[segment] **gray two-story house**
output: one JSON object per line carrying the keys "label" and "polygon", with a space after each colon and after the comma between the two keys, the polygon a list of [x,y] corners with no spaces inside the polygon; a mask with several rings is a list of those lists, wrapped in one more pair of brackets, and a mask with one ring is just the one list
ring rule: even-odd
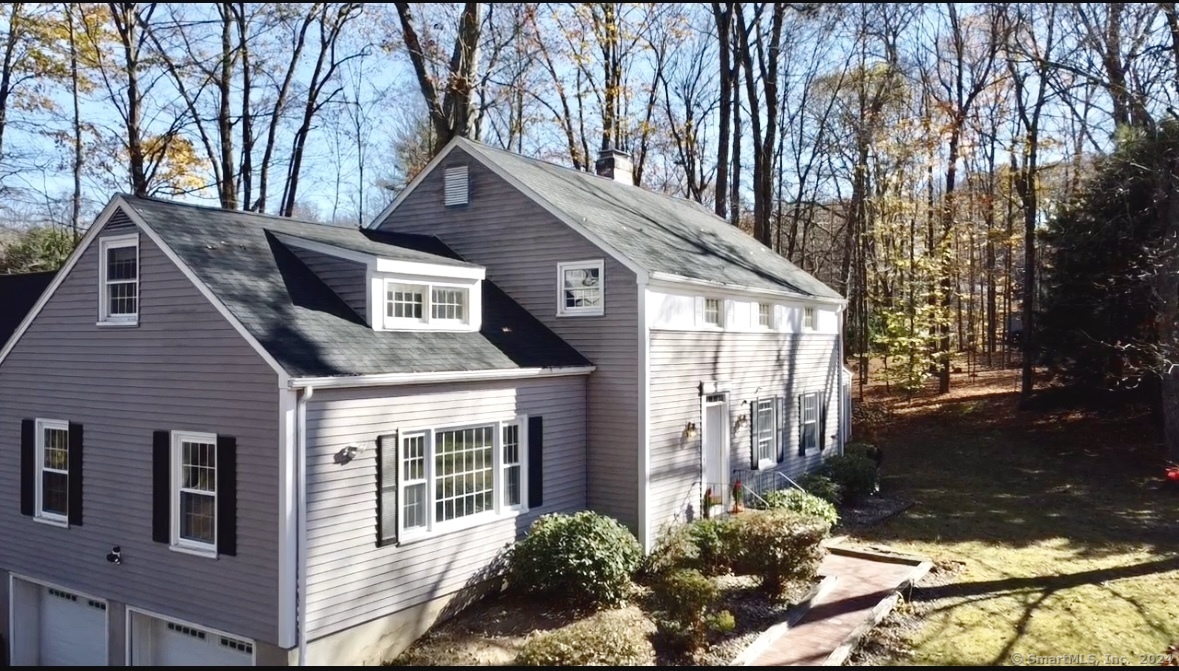
{"label": "gray two-story house", "polygon": [[13,664],[268,665],[375,663],[393,655],[484,584],[500,553],[542,513],[595,509],[623,520],[649,548],[663,526],[701,514],[705,490],[724,500],[736,479],[764,489],[816,465],[845,442],[847,406],[840,348],[842,298],[697,205],[630,186],[625,156],[607,153],[593,176],[456,139],[366,231],[126,196],[114,198],[0,351],[0,626]]}

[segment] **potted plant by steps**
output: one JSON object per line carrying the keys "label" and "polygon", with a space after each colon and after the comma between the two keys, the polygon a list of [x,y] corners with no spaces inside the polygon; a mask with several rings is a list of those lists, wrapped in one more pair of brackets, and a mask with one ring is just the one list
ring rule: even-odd
{"label": "potted plant by steps", "polygon": [[713,507],[723,505],[723,499],[713,493],[713,489],[710,487],[706,489],[703,499],[703,516],[706,520],[711,517]]}
{"label": "potted plant by steps", "polygon": [[732,496],[733,504],[732,511],[735,515],[743,510],[743,485],[739,479],[732,484]]}

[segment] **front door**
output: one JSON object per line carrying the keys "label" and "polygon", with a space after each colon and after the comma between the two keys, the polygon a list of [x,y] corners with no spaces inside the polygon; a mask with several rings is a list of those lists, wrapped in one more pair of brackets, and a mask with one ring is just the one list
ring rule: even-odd
{"label": "front door", "polygon": [[711,516],[723,511],[729,500],[729,414],[727,394],[710,394],[705,397],[702,415],[703,419],[702,442],[703,477],[702,495],[712,494],[712,502],[705,500],[702,505],[705,516]]}

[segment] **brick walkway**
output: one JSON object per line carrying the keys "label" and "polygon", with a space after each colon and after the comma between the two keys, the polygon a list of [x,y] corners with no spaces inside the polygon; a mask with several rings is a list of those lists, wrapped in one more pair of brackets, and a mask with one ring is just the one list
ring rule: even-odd
{"label": "brick walkway", "polygon": [[841,646],[854,631],[870,619],[876,606],[919,569],[913,564],[894,563],[854,556],[829,553],[820,567],[820,575],[838,577],[832,589],[814,602],[802,619],[750,661],[749,666],[822,665],[835,650]]}

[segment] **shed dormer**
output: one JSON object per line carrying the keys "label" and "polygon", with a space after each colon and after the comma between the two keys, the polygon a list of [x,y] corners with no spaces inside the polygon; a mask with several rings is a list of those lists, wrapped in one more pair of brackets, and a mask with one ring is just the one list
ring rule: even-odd
{"label": "shed dormer", "polygon": [[482,282],[485,278],[485,268],[458,260],[375,242],[348,247],[298,236],[275,234],[276,238],[289,248],[370,326],[376,331],[479,331],[482,324]]}

